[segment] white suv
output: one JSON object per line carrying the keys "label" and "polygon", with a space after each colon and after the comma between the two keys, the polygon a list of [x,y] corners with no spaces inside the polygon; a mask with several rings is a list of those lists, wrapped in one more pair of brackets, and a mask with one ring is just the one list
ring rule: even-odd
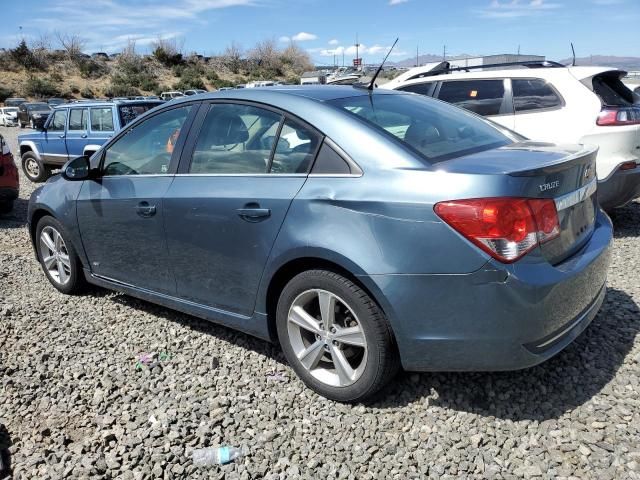
{"label": "white suv", "polygon": [[459,106],[486,117],[533,140],[561,143],[593,144],[598,146],[597,171],[599,182],[598,198],[605,209],[622,206],[640,195],[640,105],[637,98],[620,80],[626,73],[620,70],[598,67],[567,67],[551,62],[538,63],[528,62],[503,68],[478,71],[468,67],[450,68],[446,61],[440,64],[411,69],[381,87],[424,94]]}

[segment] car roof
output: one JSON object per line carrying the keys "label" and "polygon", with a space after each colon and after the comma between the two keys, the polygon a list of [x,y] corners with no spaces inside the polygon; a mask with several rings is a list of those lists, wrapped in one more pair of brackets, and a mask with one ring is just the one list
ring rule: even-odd
{"label": "car roof", "polygon": [[[398,92],[377,89],[371,92],[363,88],[354,87],[350,85],[342,86],[318,85],[304,85],[286,86],[278,86],[247,89],[234,89],[207,93],[198,95],[198,99],[202,100],[215,99],[230,99],[254,101],[268,103],[272,103],[277,106],[279,98],[283,99],[287,97],[302,97],[320,102],[323,102],[343,98],[365,95],[369,93],[378,94],[397,94]],[[188,97],[173,100],[170,104],[175,105],[179,103],[193,101],[192,97]]]}
{"label": "car roof", "polygon": [[153,103],[159,105],[165,103],[155,99],[146,99],[144,100],[128,100],[106,101],[86,101],[70,103],[63,104],[55,106],[54,109],[58,109],[78,107],[107,107],[117,105],[129,105]]}

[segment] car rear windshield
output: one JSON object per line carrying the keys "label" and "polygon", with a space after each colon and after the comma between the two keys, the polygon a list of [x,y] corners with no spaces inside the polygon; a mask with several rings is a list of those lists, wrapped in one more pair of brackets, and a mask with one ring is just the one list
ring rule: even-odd
{"label": "car rear windshield", "polygon": [[592,83],[594,92],[599,96],[604,105],[609,106],[626,106],[633,105],[637,100],[631,90],[623,84],[619,77],[619,72],[615,72],[610,74],[605,73],[594,77]]}
{"label": "car rear windshield", "polygon": [[120,118],[121,124],[123,126],[129,123],[133,120],[140,115],[157,106],[158,106],[158,102],[154,103],[143,103],[127,104],[119,106],[118,110]]}
{"label": "car rear windshield", "polygon": [[410,94],[386,95],[373,95],[368,95],[344,98],[329,101],[328,103],[343,109],[377,129],[395,138],[430,162],[434,163],[510,144],[513,140],[488,122],[459,108],[423,96]]}

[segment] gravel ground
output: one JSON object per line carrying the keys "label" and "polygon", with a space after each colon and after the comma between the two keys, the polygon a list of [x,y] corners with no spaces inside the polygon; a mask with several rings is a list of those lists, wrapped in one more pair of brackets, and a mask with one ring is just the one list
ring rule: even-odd
{"label": "gravel ground", "polygon": [[[558,356],[537,367],[518,372],[458,374],[402,374],[375,404],[351,406],[330,402],[308,391],[285,363],[278,348],[245,335],[126,296],[97,289],[82,297],[62,296],[48,284],[33,255],[25,228],[26,202],[34,186],[22,176],[21,195],[12,214],[0,219],[0,448],[14,478],[364,478],[464,477],[469,478],[640,478],[640,324],[638,268],[640,264],[640,203],[622,209],[615,215],[616,237],[607,300],[600,314],[582,336]],[[249,452],[243,459],[224,467],[194,468],[190,459],[193,448],[222,445],[242,446]],[[135,368],[140,352],[156,352],[155,365]],[[0,128],[16,150],[17,128]]]}

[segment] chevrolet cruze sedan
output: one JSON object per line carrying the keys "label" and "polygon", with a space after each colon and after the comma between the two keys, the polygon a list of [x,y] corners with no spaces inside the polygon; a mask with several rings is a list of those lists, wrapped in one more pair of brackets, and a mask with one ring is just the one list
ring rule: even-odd
{"label": "chevrolet cruze sedan", "polygon": [[74,159],[32,195],[29,206],[29,229],[38,258],[49,281],[62,293],[77,293],[86,282],[122,292],[280,343],[293,369],[307,385],[324,396],[341,401],[358,401],[371,396],[391,379],[400,366],[407,370],[506,370],[533,366],[564,349],[593,320],[603,300],[612,232],[611,222],[598,206],[594,148],[530,142],[475,115],[439,101],[414,94],[357,88],[317,86],[235,90],[176,100],[149,111],[120,132],[92,156]]}

